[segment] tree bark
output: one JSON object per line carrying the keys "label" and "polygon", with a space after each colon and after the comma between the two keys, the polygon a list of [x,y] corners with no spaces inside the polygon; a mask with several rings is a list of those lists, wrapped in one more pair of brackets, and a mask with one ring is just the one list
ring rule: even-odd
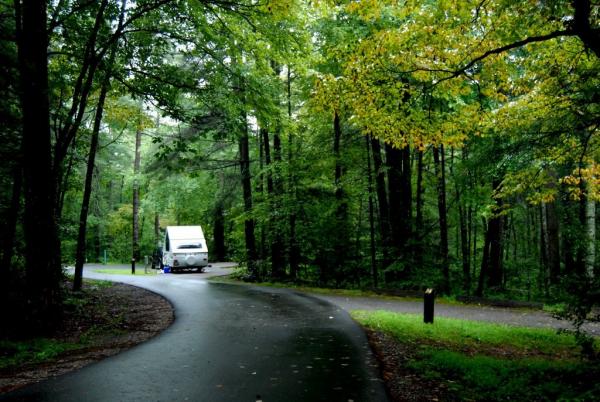
{"label": "tree bark", "polygon": [[375,231],[374,218],[373,191],[370,148],[370,144],[369,137],[365,136],[366,143],[367,157],[368,192],[369,214],[370,240],[371,273],[372,275],[373,287],[378,288],[378,269],[376,259]]}
{"label": "tree bark", "polygon": [[586,273],[591,279],[595,274],[595,267],[596,255],[595,251],[596,243],[596,204],[594,200],[586,196],[586,238],[587,244],[586,263]]}
{"label": "tree bark", "polygon": [[349,237],[348,222],[348,204],[346,195],[342,183],[343,172],[340,147],[342,134],[339,115],[337,111],[334,114],[333,126],[334,134],[333,152],[335,159],[334,184],[335,186],[335,196],[337,204],[335,215],[335,222],[336,235],[333,240],[334,246],[334,263],[332,267],[333,272],[322,272],[321,280],[326,283],[332,273],[336,280],[339,281],[339,275],[345,264],[348,252]]}
{"label": "tree bark", "polygon": [[59,284],[62,275],[57,222],[55,214],[56,178],[52,174],[50,118],[48,94],[48,79],[47,56],[48,41],[47,30],[46,1],[26,1],[21,4],[16,1],[17,16],[22,17],[22,31],[18,41],[22,115],[23,119],[23,160],[29,161],[23,165],[23,187],[25,198],[24,223],[25,243],[25,259],[27,311],[25,319],[31,330],[48,329],[56,322],[60,314],[61,294]]}
{"label": "tree bark", "polygon": [[96,110],[88,158],[83,196],[79,220],[79,224],[76,253],[75,271],[73,285],[73,290],[77,291],[81,290],[82,280],[83,266],[85,262],[86,250],[86,233],[89,204],[91,195],[94,166],[99,137],[105,99],[108,91],[109,81],[109,72],[106,72],[107,76],[103,82]]}
{"label": "tree bark", "polygon": [[[503,270],[503,246],[504,216],[497,215],[502,211],[502,202],[498,197],[496,200],[496,207],[495,214],[489,220],[488,225],[489,251],[490,267],[488,279],[488,286],[497,288],[501,287],[504,273]],[[500,187],[500,181],[495,180],[493,183],[494,190]]]}
{"label": "tree bark", "polygon": [[[97,104],[91,138],[86,173],[82,203],[80,212],[76,254],[76,259],[73,286],[73,290],[77,291],[81,290],[83,266],[86,258],[86,236],[89,205],[92,189],[92,185],[96,153],[97,151],[105,101],[109,90],[112,71],[117,49],[117,44],[112,46],[102,82],[99,98]],[[121,9],[119,16],[118,28],[122,27],[125,10],[125,0],[122,0]],[[136,136],[136,158],[139,170],[138,140]],[[135,230],[135,219],[136,207],[134,198],[134,232]],[[134,246],[134,257],[135,255],[135,244]]]}
{"label": "tree bark", "polygon": [[375,174],[375,181],[379,214],[379,225],[383,255],[383,263],[384,267],[390,264],[390,253],[391,239],[390,216],[387,192],[381,152],[381,148],[379,140],[375,137],[371,137],[371,146],[373,157],[373,163]]}
{"label": "tree bark", "polygon": [[138,128],[136,132],[135,145],[134,172],[133,192],[132,203],[133,216],[132,229],[132,259],[138,262],[140,257],[139,244],[139,183],[137,177],[140,171],[140,162],[141,156],[140,152],[141,142],[141,137],[142,133],[141,128]]}
{"label": "tree bark", "polygon": [[549,282],[554,285],[558,284],[560,275],[560,252],[559,229],[558,215],[557,215],[555,202],[544,204],[545,213],[546,213],[545,219],[546,225],[546,252]]}
{"label": "tree bark", "polygon": [[[288,243],[289,257],[290,275],[292,279],[296,279],[298,272],[300,256],[296,236],[296,213],[293,206],[289,215],[289,245]],[[288,186],[291,197],[292,203],[295,204],[296,197],[295,188],[295,179],[293,167],[293,138],[292,131],[289,129],[288,136]],[[288,118],[291,123],[292,117],[291,88],[291,70],[288,64],[287,75],[287,100]]]}
{"label": "tree bark", "polygon": [[416,241],[414,249],[414,256],[416,267],[420,269],[423,265],[423,245],[424,241],[423,214],[424,194],[423,181],[423,172],[424,166],[423,159],[424,155],[423,151],[419,150],[417,156],[417,172],[416,195],[416,216],[415,225]]}
{"label": "tree bark", "polygon": [[396,259],[406,257],[406,244],[409,237],[409,231],[410,225],[405,218],[411,214],[405,210],[411,206],[407,205],[406,201],[409,197],[406,193],[406,172],[403,171],[404,163],[404,151],[397,149],[386,143],[385,147],[386,151],[386,161],[388,173],[389,203],[390,221],[392,244],[395,250],[395,255]]}
{"label": "tree bark", "polygon": [[253,209],[252,194],[250,166],[248,130],[245,113],[243,113],[239,141],[240,167],[244,201],[244,210],[247,215],[244,222],[245,234],[246,256],[249,272],[253,280],[257,280],[259,276],[256,264],[256,256],[255,227],[255,223],[254,219],[250,217]]}
{"label": "tree bark", "polygon": [[[470,293],[471,283],[470,260],[470,245],[468,237],[468,227],[467,218],[464,207],[459,199],[456,200],[459,204],[459,215],[460,235],[461,253],[462,257],[463,277],[463,290],[467,295]],[[458,193],[456,197],[461,197]]]}
{"label": "tree bark", "polygon": [[438,149],[437,145],[433,147],[433,151],[435,170],[437,178],[438,210],[439,219],[440,241],[439,245],[440,249],[439,254],[443,277],[443,282],[441,291],[446,293],[450,291],[450,287],[448,245],[448,230],[447,217],[446,196],[445,173],[445,158],[443,145],[440,145]]}
{"label": "tree bark", "polygon": [[271,247],[271,252],[272,274],[274,278],[279,279],[285,276],[284,263],[284,244],[282,232],[282,227],[284,223],[282,216],[279,212],[281,209],[281,198],[283,191],[282,180],[280,172],[282,157],[281,141],[279,133],[279,127],[274,132],[273,140],[274,162],[274,188],[273,209],[276,213],[272,222],[272,231],[273,239]]}
{"label": "tree bark", "polygon": [[[0,275],[5,278],[8,278],[11,270],[12,260],[14,250],[16,229],[20,208],[21,202],[23,173],[21,163],[21,159],[19,156],[13,171],[13,182],[10,206],[7,215],[6,229],[5,238],[3,242],[2,259],[0,270]],[[4,285],[7,281],[3,279],[2,284]]]}
{"label": "tree bark", "polygon": [[482,297],[484,292],[485,285],[486,279],[488,276],[489,267],[490,263],[489,259],[490,239],[490,234],[488,225],[486,223],[485,218],[482,218],[484,231],[485,233],[484,240],[484,244],[482,254],[482,258],[480,271],[478,283],[478,286],[475,293],[477,297]]}
{"label": "tree bark", "polygon": [[225,243],[225,227],[224,210],[222,200],[218,200],[215,206],[214,217],[214,224],[213,233],[214,245],[213,245],[215,257],[216,261],[224,261],[226,252]]}

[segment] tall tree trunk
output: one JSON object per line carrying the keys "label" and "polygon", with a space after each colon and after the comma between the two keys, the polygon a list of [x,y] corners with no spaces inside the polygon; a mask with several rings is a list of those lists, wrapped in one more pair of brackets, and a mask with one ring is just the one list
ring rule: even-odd
{"label": "tall tree trunk", "polygon": [[[159,214],[157,209],[154,216],[154,236],[152,265],[152,269],[160,268],[160,264],[159,259],[161,256],[161,251],[159,247],[160,235],[160,219]],[[158,262],[158,267],[157,265]]]}
{"label": "tall tree trunk", "polygon": [[263,149],[265,161],[267,172],[266,176],[267,178],[267,190],[270,197],[273,193],[274,189],[274,185],[272,175],[271,157],[270,148],[269,132],[267,128],[262,127],[259,131],[261,135],[262,139]]}
{"label": "tall tree trunk", "polygon": [[[412,235],[412,180],[411,157],[411,151],[409,146],[405,146],[401,151],[402,157],[402,172],[401,176],[402,190],[402,201],[400,214],[401,213],[403,225],[403,231],[405,234],[404,244],[408,247],[408,241]],[[407,256],[409,251],[407,250]]]}
{"label": "tall tree trunk", "polygon": [[[289,216],[289,244],[288,246],[289,254],[288,258],[290,267],[290,275],[292,279],[296,279],[299,265],[299,251],[296,236],[296,213],[293,206]],[[292,131],[288,130],[288,137],[288,186],[292,202],[294,205],[296,198],[295,179],[293,167],[293,138]],[[291,123],[292,117],[291,88],[291,70],[288,64],[287,75],[287,98],[288,118]]]}
{"label": "tall tree trunk", "polygon": [[375,181],[379,214],[379,227],[383,252],[383,266],[387,267],[390,263],[391,230],[390,225],[390,216],[387,191],[386,188],[385,176],[382,159],[380,141],[376,138],[371,136],[371,146],[373,157],[373,162],[375,174]]}
{"label": "tall tree trunk", "polygon": [[[82,278],[83,266],[85,262],[86,250],[86,234],[89,205],[92,189],[92,185],[96,154],[98,145],[105,100],[109,89],[113,66],[116,55],[117,47],[117,43],[111,47],[107,66],[105,70],[95,114],[87,165],[83,197],[80,213],[77,243],[75,268],[73,286],[73,290],[80,291],[82,284]],[[122,0],[121,9],[119,17],[118,27],[121,28],[123,24],[125,9],[125,0]],[[139,168],[138,138],[136,136],[136,153],[135,157]],[[135,232],[136,206],[136,202],[134,197],[134,230]],[[134,236],[134,258],[135,256],[135,234]]]}
{"label": "tall tree trunk", "polygon": [[247,122],[245,113],[243,113],[241,126],[240,128],[239,147],[241,178],[244,201],[244,210],[247,215],[244,222],[245,232],[246,258],[250,275],[254,281],[259,278],[256,263],[256,256],[255,227],[255,222],[253,218],[249,217],[253,210],[252,194],[249,149],[249,143]]}
{"label": "tall tree trunk", "polygon": [[586,239],[587,243],[586,246],[587,250],[586,257],[586,273],[590,278],[594,277],[596,256],[595,250],[596,244],[596,202],[586,195]]}
{"label": "tall tree trunk", "polygon": [[23,165],[23,187],[25,198],[24,223],[25,245],[26,298],[27,298],[25,319],[32,330],[49,328],[56,322],[60,314],[61,293],[59,285],[62,274],[57,222],[55,213],[56,179],[52,174],[50,118],[49,110],[47,57],[48,39],[47,29],[46,2],[40,1],[28,1],[21,3],[16,0],[15,5],[18,23],[23,29],[18,34],[18,42],[21,100],[23,123],[23,160],[29,161]]}
{"label": "tall tree trunk", "polygon": [[482,254],[482,258],[480,272],[478,282],[478,286],[475,293],[477,297],[482,297],[484,292],[485,285],[486,279],[488,276],[489,266],[490,264],[489,257],[490,242],[489,227],[486,223],[485,218],[482,218],[484,231],[485,234],[484,239],[484,244]]}
{"label": "tall tree trunk", "polygon": [[280,128],[278,124],[273,136],[274,167],[273,171],[274,177],[273,209],[276,213],[272,222],[272,234],[273,238],[271,248],[272,276],[277,279],[281,278],[285,275],[284,264],[284,243],[282,233],[282,227],[284,223],[279,212],[281,209],[281,199],[283,191],[282,182],[280,171],[282,156],[281,140],[279,132]]}
{"label": "tall tree trunk", "polygon": [[[263,200],[267,199],[264,188],[265,177],[264,168],[264,145],[262,129],[259,127],[258,131],[257,140],[257,144],[259,151],[259,174],[257,186],[257,191]],[[266,259],[267,249],[266,233],[264,225],[260,225],[260,243],[258,251],[260,260],[263,261]],[[221,182],[224,180],[221,174]]]}
{"label": "tall tree trunk", "polygon": [[[9,210],[7,215],[6,230],[5,237],[2,246],[2,260],[0,268],[0,276],[8,279],[11,270],[12,260],[15,242],[16,229],[20,208],[21,201],[23,173],[21,163],[21,159],[19,156],[13,171],[13,181],[11,199]],[[7,280],[0,281],[4,286],[7,282]]]}
{"label": "tall tree trunk", "polygon": [[[410,215],[405,209],[411,206],[406,204],[407,195],[404,193],[406,190],[406,179],[403,171],[404,161],[404,152],[386,143],[385,147],[386,151],[386,161],[388,173],[389,203],[391,235],[396,259],[406,258],[406,244],[409,237],[409,222],[406,221],[406,217]],[[404,273],[393,279],[399,279],[408,272],[408,266]]]}
{"label": "tall tree trunk", "polygon": [[132,259],[138,262],[140,257],[139,244],[139,187],[138,176],[140,169],[140,156],[141,138],[142,132],[139,127],[136,132],[135,145],[134,172],[133,192],[132,205],[133,212],[132,243]]}
{"label": "tall tree trunk", "polygon": [[225,245],[225,223],[223,203],[222,200],[218,200],[215,206],[214,217],[214,222],[213,235],[214,243],[213,247],[216,261],[224,261],[226,252]]}
{"label": "tall tree trunk", "polygon": [[438,208],[440,235],[440,241],[439,245],[440,249],[439,253],[443,276],[442,292],[446,293],[450,291],[450,287],[448,245],[448,230],[447,217],[446,196],[445,173],[445,158],[443,145],[438,146],[433,146],[433,151],[435,170],[437,178]]}
{"label": "tall tree trunk", "polygon": [[82,278],[83,266],[85,262],[86,248],[86,233],[89,204],[91,195],[94,166],[99,137],[100,128],[102,119],[104,104],[109,84],[109,72],[106,72],[107,76],[103,82],[96,110],[88,158],[83,197],[80,213],[76,253],[76,259],[73,286],[73,290],[80,291],[82,284]]}
{"label": "tall tree trunk", "polygon": [[544,203],[546,228],[546,248],[548,275],[550,283],[554,285],[558,284],[560,275],[560,251],[558,215],[556,211],[556,202],[549,203],[545,204]]}
{"label": "tall tree trunk", "polygon": [[419,270],[423,265],[423,250],[424,236],[423,209],[424,199],[423,176],[423,170],[424,166],[423,159],[424,155],[423,151],[419,150],[417,156],[417,172],[416,195],[416,218],[415,223],[416,243],[414,249],[414,257],[416,266]]}
{"label": "tall tree trunk", "polygon": [[376,260],[375,235],[374,214],[373,191],[372,174],[371,165],[370,144],[369,137],[365,135],[367,154],[367,164],[368,186],[369,219],[370,235],[370,246],[371,266],[371,270],[373,285],[374,289],[378,287],[378,269]]}
{"label": "tall tree trunk", "polygon": [[342,183],[342,177],[343,173],[340,148],[342,132],[340,122],[340,118],[337,110],[334,114],[333,129],[334,127],[334,136],[333,151],[335,158],[335,168],[334,175],[335,195],[337,206],[335,214],[337,235],[334,239],[334,264],[331,268],[335,272],[327,272],[321,271],[321,281],[326,282],[328,278],[332,273],[336,280],[339,281],[339,274],[344,266],[347,257],[349,237],[348,222],[348,205],[345,192]]}
{"label": "tall tree trunk", "polygon": [[[496,204],[494,214],[490,219],[488,223],[489,245],[490,249],[489,251],[490,267],[488,281],[488,286],[497,288],[502,286],[504,273],[503,270],[503,261],[504,217],[499,215],[503,209],[501,198],[496,198]],[[500,181],[496,179],[493,183],[494,190],[498,189],[500,185]]]}
{"label": "tall tree trunk", "polygon": [[[463,277],[463,290],[466,294],[470,293],[471,284],[470,261],[470,245],[468,237],[468,227],[467,218],[464,206],[460,203],[461,201],[457,199],[457,202],[459,202],[459,215],[460,235],[461,253],[462,257]],[[461,196],[459,194],[457,191],[457,198]]]}

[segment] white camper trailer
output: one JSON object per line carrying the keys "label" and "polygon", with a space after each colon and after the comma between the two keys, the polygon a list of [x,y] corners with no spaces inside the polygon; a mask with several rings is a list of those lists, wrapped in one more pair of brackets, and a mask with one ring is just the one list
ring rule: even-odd
{"label": "white camper trailer", "polygon": [[196,268],[201,272],[208,264],[208,250],[204,235],[201,226],[168,226],[165,231],[163,257],[162,262],[164,266],[168,266],[173,271],[185,269]]}

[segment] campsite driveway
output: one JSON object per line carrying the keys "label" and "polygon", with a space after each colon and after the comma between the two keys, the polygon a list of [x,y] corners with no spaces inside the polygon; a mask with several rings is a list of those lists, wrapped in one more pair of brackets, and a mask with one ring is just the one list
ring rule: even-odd
{"label": "campsite driveway", "polygon": [[[383,401],[387,399],[364,333],[343,310],[319,299],[285,290],[206,282],[205,277],[219,274],[223,267],[215,264],[203,274],[171,274],[147,276],[110,276],[110,279],[142,287],[163,295],[173,304],[176,318],[172,326],[156,337],[127,351],[63,376],[51,379],[1,396],[0,400],[45,401],[299,401]],[[109,276],[93,272],[94,266],[87,265],[84,273],[85,277],[105,279]]]}

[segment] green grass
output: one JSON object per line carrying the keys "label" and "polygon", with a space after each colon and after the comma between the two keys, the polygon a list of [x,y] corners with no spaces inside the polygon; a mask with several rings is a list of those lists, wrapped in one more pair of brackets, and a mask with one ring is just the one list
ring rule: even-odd
{"label": "green grass", "polygon": [[[525,328],[455,319],[437,318],[434,324],[423,324],[421,315],[402,314],[379,311],[374,312],[354,311],[352,317],[367,328],[389,334],[399,343],[409,344],[411,352],[407,368],[418,376],[444,384],[452,399],[465,400],[596,400],[600,392],[600,363],[581,360],[574,336],[567,334],[560,334],[550,329]],[[596,347],[600,346],[596,339]]]}
{"label": "green grass", "polygon": [[70,343],[44,338],[32,339],[34,340],[19,341],[0,340],[0,369],[4,369],[10,367],[20,366],[27,363],[37,363],[50,360],[67,351],[78,349],[82,346],[74,343]]}
{"label": "green grass", "polygon": [[389,333],[398,339],[404,339],[410,341],[421,341],[426,340],[430,342],[458,346],[468,346],[472,347],[485,346],[502,346],[527,352],[537,352],[547,354],[575,355],[578,351],[574,336],[567,334],[557,334],[556,330],[539,328],[527,328],[484,322],[436,317],[434,324],[424,324],[422,315],[393,313],[384,311],[369,312],[365,311],[353,311],[352,316],[364,326]]}
{"label": "green grass", "polygon": [[483,400],[521,400],[528,401],[549,400],[595,400],[600,394],[600,384],[597,380],[600,376],[600,365],[587,362],[551,360],[537,358],[505,359],[481,355],[469,356],[455,351],[427,348],[419,353],[418,359],[409,363],[409,368],[429,379],[445,382],[450,391],[460,396],[460,399]]}
{"label": "green grass", "polygon": [[112,269],[108,268],[104,269],[97,269],[93,272],[108,274],[118,275],[141,276],[155,276],[158,274],[154,271],[150,270],[150,272],[146,273],[144,271],[143,266],[141,269],[137,268],[136,267],[136,271],[135,275],[131,274],[131,270],[117,269]]}

